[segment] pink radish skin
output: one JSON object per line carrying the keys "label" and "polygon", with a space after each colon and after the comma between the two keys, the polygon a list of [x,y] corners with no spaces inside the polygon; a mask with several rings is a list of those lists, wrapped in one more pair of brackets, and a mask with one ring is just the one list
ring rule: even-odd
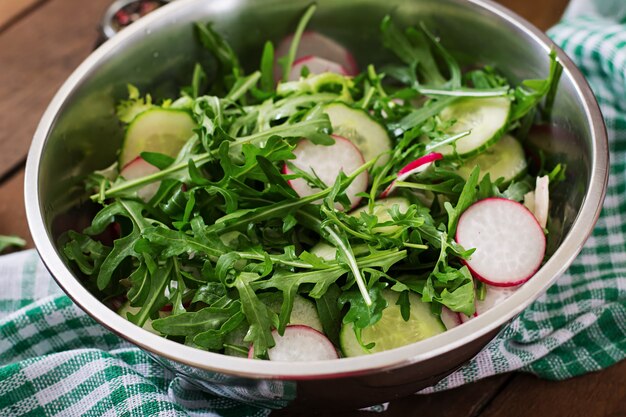
{"label": "pink radish skin", "polygon": [[487,284],[498,287],[510,287],[519,285],[530,279],[540,267],[545,254],[546,246],[546,240],[543,230],[532,213],[520,203],[502,198],[489,198],[477,202],[470,206],[459,218],[456,235],[456,241],[466,249],[476,248],[469,260],[463,260],[475,277]]}
{"label": "pink radish skin", "polygon": [[[334,144],[329,146],[321,145],[316,145],[305,139],[301,140],[293,151],[296,158],[290,161],[296,167],[305,172],[317,175],[328,187],[332,186],[341,171],[349,175],[365,163],[364,159],[361,153],[351,141],[340,136],[332,135],[335,140]],[[367,190],[368,183],[368,173],[364,171],[358,175],[346,190],[352,208],[356,207],[362,198],[356,195]],[[301,198],[317,193],[321,190],[311,187],[302,177],[288,181],[290,185]],[[283,174],[294,174],[285,163]],[[337,209],[343,209],[342,205],[336,204]]]}
{"label": "pink radish skin", "polygon": [[311,74],[319,74],[327,72],[343,75],[349,75],[346,69],[338,63],[315,56],[307,56],[301,58],[294,62],[293,66],[292,66],[288,81],[295,81],[299,80],[304,67],[307,67]]}
{"label": "pink radish skin", "polygon": [[476,300],[475,307],[476,305],[476,310],[473,316],[469,317],[464,314],[459,314],[460,320],[464,323],[484,313],[493,307],[497,305],[512,295],[520,286],[510,287],[499,287],[487,286],[484,300]]}
{"label": "pink radish skin", "polygon": [[444,306],[441,313],[441,319],[443,323],[447,330],[451,329],[458,326],[463,323],[462,318],[461,319],[462,314],[457,313]]}
{"label": "pink radish skin", "polygon": [[405,180],[407,178],[411,175],[422,172],[429,168],[435,161],[443,159],[443,154],[433,152],[417,159],[411,162],[398,171],[397,178],[380,194],[380,198],[386,198],[390,193],[394,191],[396,182]]}
{"label": "pink radish skin", "polygon": [[[123,177],[127,180],[132,180],[161,171],[156,167],[150,164],[140,157],[137,157],[124,166],[119,175]],[[144,201],[149,201],[156,193],[160,185],[160,182],[153,182],[141,188],[137,191],[137,196]]]}
{"label": "pink radish skin", "polygon": [[[346,69],[348,75],[354,76],[359,73],[359,69],[354,57],[346,48],[330,38],[317,32],[311,31],[305,31],[301,37],[295,57],[296,60],[306,56],[316,56],[336,63]],[[282,40],[276,50],[275,56],[279,58],[288,55],[293,37],[293,33]],[[277,81],[281,79],[282,75],[282,67],[276,64],[274,76]]]}
{"label": "pink radish skin", "polygon": [[[272,333],[276,345],[268,350],[268,356],[271,361],[285,361],[289,362],[330,360],[339,358],[337,351],[331,341],[322,333],[308,326],[302,325],[291,325],[286,327],[283,336],[280,336],[275,329]],[[252,346],[247,357],[254,358],[254,350]]]}

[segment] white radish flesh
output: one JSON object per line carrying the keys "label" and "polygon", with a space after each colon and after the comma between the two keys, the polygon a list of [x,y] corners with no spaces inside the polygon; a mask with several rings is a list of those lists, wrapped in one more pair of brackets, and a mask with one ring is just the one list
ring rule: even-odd
{"label": "white radish flesh", "polygon": [[396,187],[395,185],[397,181],[403,181],[411,175],[426,171],[434,162],[443,158],[442,154],[433,152],[417,159],[411,162],[401,169],[399,171],[395,180],[381,193],[380,198],[386,198]]}
{"label": "white radish flesh", "polygon": [[520,286],[510,287],[494,287],[488,285],[485,292],[485,296],[483,300],[476,300],[475,304],[476,308],[475,313],[471,318],[463,314],[458,314],[463,323],[468,321],[484,313],[493,307],[499,304],[513,294]]}
{"label": "white radish flesh", "polygon": [[[150,164],[139,156],[124,166],[120,173],[120,176],[127,180],[131,180],[143,177],[160,171],[158,168]],[[156,193],[160,185],[160,182],[153,182],[141,188],[137,191],[137,196],[142,200],[148,202]]]}
{"label": "white radish flesh", "polygon": [[537,177],[536,182],[535,196],[534,207],[534,213],[537,220],[539,224],[542,228],[546,227],[547,223],[549,207],[549,176],[544,176],[542,177]]}
{"label": "white radish flesh", "polygon": [[[330,360],[339,358],[337,351],[331,341],[322,333],[310,327],[302,325],[286,326],[283,336],[280,336],[275,329],[272,333],[276,345],[268,350],[268,356],[271,361],[286,361],[290,362],[303,361],[309,361]],[[250,359],[254,357],[253,347],[249,353]]]}
{"label": "white radish flesh", "polygon": [[459,219],[456,236],[456,241],[466,249],[476,249],[469,260],[464,261],[476,278],[490,285],[501,287],[516,286],[530,279],[539,268],[544,257],[546,248],[546,241],[543,230],[531,212],[520,203],[502,198],[488,198],[475,203],[466,210]]}
{"label": "white radish flesh", "polygon": [[462,318],[461,319],[462,314],[457,313],[444,306],[441,313],[441,319],[443,323],[447,330],[449,330],[463,323]]}
{"label": "white radish flesh", "polygon": [[[312,31],[308,31],[303,33],[298,46],[295,57],[296,60],[303,57],[313,55],[337,63],[347,70],[347,75],[357,75],[359,72],[358,66],[354,57],[346,48],[330,38],[317,32]],[[279,58],[288,55],[293,38],[293,34],[282,40],[276,50],[275,56]],[[275,69],[275,79],[278,80],[282,77],[282,67],[277,65]]]}
{"label": "white radish flesh", "polygon": [[300,79],[303,68],[306,67],[311,74],[319,74],[327,72],[343,75],[348,75],[348,71],[338,63],[314,56],[306,56],[295,61],[291,69],[288,81],[296,81]]}
{"label": "white radish flesh", "polygon": [[[340,172],[350,175],[365,163],[361,153],[352,142],[342,137],[333,135],[335,142],[332,146],[316,145],[305,139],[301,140],[293,151],[296,158],[290,161],[294,166],[303,171],[318,177],[328,188],[333,186]],[[365,170],[353,180],[346,190],[352,208],[356,207],[362,198],[356,195],[367,190],[368,183],[368,174]],[[318,188],[311,187],[304,178],[297,178],[288,182],[300,197],[305,197],[320,192]],[[287,174],[293,174],[286,164],[283,171]],[[337,203],[337,208],[342,209],[341,205]]]}
{"label": "white radish flesh", "polygon": [[535,212],[535,192],[533,191],[529,191],[531,192],[526,193],[523,198],[523,203],[526,208],[533,213]]}

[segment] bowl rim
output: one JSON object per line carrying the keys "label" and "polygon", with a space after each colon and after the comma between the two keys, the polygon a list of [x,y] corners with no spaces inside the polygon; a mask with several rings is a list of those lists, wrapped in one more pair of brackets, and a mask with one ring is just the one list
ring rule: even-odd
{"label": "bowl rim", "polygon": [[66,100],[92,72],[93,68],[127,40],[170,16],[177,10],[185,10],[198,0],[178,0],[162,7],[122,31],[91,54],[68,78],[51,101],[38,126],[28,155],[25,173],[25,200],[27,220],[36,247],[45,265],[59,285],[78,306],[102,325],[124,339],[149,352],[182,364],[221,374],[257,379],[301,380],[348,377],[395,369],[430,359],[461,347],[499,328],[517,315],[544,292],[565,271],[581,250],[600,214],[608,180],[608,141],[603,119],[595,97],[585,79],[570,58],[543,33],[527,21],[508,9],[489,0],[466,0],[469,5],[521,31],[548,54],[551,49],[556,50],[563,67],[563,76],[570,78],[583,104],[585,116],[591,129],[593,154],[589,187],[581,208],[572,225],[571,229],[552,256],[542,267],[535,276],[505,301],[465,324],[423,341],[388,351],[365,356],[327,361],[303,362],[277,362],[253,360],[204,351],[168,340],[142,329],[118,315],[86,290],[63,263],[46,229],[39,193],[39,170],[42,154],[49,132]]}

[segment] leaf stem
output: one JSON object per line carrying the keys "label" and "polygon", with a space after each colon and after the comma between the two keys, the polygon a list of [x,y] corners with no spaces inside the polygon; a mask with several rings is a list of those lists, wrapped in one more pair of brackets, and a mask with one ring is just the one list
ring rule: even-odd
{"label": "leaf stem", "polygon": [[351,249],[351,247],[344,242],[337,233],[335,228],[330,226],[326,226],[322,228],[327,234],[328,240],[343,254],[354,277],[360,292],[365,302],[368,307],[372,305],[372,301],[369,295],[365,281],[355,257]]}
{"label": "leaf stem", "polygon": [[308,23],[318,7],[314,4],[311,4],[308,8],[300,20],[293,36],[288,55],[285,58],[283,72],[283,80],[285,81],[289,79],[289,74],[291,70],[300,41],[301,38]]}

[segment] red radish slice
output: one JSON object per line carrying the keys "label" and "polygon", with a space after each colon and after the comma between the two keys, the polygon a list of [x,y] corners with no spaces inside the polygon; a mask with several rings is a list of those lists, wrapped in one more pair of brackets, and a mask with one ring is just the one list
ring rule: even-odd
{"label": "red radish slice", "polygon": [[[127,180],[132,180],[161,171],[156,167],[150,164],[140,157],[137,157],[124,166],[119,175],[123,177]],[[149,201],[156,193],[160,185],[160,182],[153,182],[141,188],[137,191],[137,196],[144,201]]]}
{"label": "red radish slice", "polygon": [[[295,57],[296,60],[303,57],[313,55],[336,63],[346,69],[348,75],[356,75],[360,72],[358,66],[354,57],[346,48],[330,38],[317,32],[311,31],[306,31],[301,37]],[[279,58],[288,54],[293,39],[293,35],[289,35],[281,41],[275,52],[275,56]],[[278,64],[275,68],[275,79],[278,80],[282,77],[282,68]]]}
{"label": "red radish slice", "polygon": [[542,228],[546,227],[547,223],[549,207],[549,176],[544,176],[542,177],[537,177],[536,182],[535,196],[534,207],[534,213],[537,220],[539,224]]}
{"label": "red radish slice", "polygon": [[475,317],[479,316],[500,303],[513,294],[520,286],[510,287],[499,287],[487,286],[487,289],[485,293],[485,298],[482,300],[476,300],[476,313],[471,317],[469,317],[464,314],[459,314],[459,317],[463,323],[468,321]]}
{"label": "red radish slice", "polygon": [[[290,162],[301,170],[317,176],[324,184],[331,188],[341,171],[349,175],[365,163],[363,156],[356,146],[349,140],[336,135],[331,135],[335,140],[335,144],[328,146],[314,144],[308,140],[304,139],[299,142],[293,152],[296,158]],[[362,198],[356,195],[367,190],[368,183],[368,173],[364,172],[358,175],[346,190],[352,208],[356,207]],[[300,197],[305,197],[319,192],[319,188],[313,188],[301,177],[288,182]],[[293,174],[286,164],[283,170],[284,174]],[[341,205],[337,204],[337,209],[342,209]]]}
{"label": "red radish slice", "polygon": [[539,268],[544,257],[546,248],[546,241],[543,230],[531,212],[520,203],[502,198],[489,198],[477,202],[470,206],[459,218],[456,236],[456,241],[466,249],[476,248],[469,260],[464,261],[476,278],[490,285],[501,287],[516,286],[530,279]]}
{"label": "red radish slice", "polygon": [[385,198],[395,189],[395,185],[397,181],[402,181],[411,175],[418,173],[423,172],[431,166],[434,162],[443,158],[443,155],[439,153],[433,152],[417,159],[411,162],[398,171],[397,178],[380,194],[380,198]]}
{"label": "red radish slice", "polygon": [[343,75],[348,75],[347,71],[344,67],[337,63],[326,59],[315,56],[306,56],[295,61],[291,69],[288,81],[295,81],[299,80],[304,67],[307,67],[310,73],[315,74],[319,74],[327,72]]}
{"label": "red radish slice", "polygon": [[[291,325],[286,327],[283,336],[280,336],[275,329],[272,334],[275,341],[276,345],[268,350],[268,356],[271,361],[287,361],[291,362],[302,361],[307,361],[330,360],[339,358],[337,351],[331,341],[322,333],[308,326],[300,325]],[[251,346],[248,357],[254,358],[254,351]]]}
{"label": "red radish slice", "polygon": [[447,330],[449,330],[463,323],[462,318],[461,319],[462,314],[457,313],[444,306],[441,313],[441,319],[443,323]]}

